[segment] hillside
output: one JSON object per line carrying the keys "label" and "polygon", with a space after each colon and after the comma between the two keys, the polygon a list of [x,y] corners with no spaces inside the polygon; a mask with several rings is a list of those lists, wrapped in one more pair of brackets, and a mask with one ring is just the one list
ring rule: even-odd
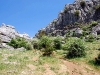
{"label": "hillside", "polygon": [[87,51],[87,55],[86,57],[71,59],[65,59],[64,56],[66,52],[66,51],[61,50],[57,50],[54,55],[55,56],[49,57],[45,57],[40,55],[42,54],[40,50],[21,51],[17,50],[8,50],[4,49],[0,50],[0,75],[100,75],[100,66],[97,66],[92,63],[94,62],[92,62],[99,52],[99,51],[95,49],[98,48],[99,48],[100,41],[95,41],[97,42],[89,43],[85,44],[90,47],[90,48],[92,48]]}
{"label": "hillside", "polygon": [[28,34],[21,34],[16,30],[14,26],[10,25],[6,25],[3,23],[0,27],[0,75],[100,75],[100,1],[98,0],[77,0],[72,4],[66,4],[63,11],[60,12],[57,19],[53,20],[48,26],[40,30],[39,31],[34,38],[30,38]]}
{"label": "hillside", "polygon": [[[64,10],[63,10],[58,14],[58,18],[54,20],[46,27],[38,31],[38,33],[36,35],[37,38],[43,31],[46,35],[56,36],[58,35],[63,36],[69,31],[74,29],[75,28],[81,28],[80,26],[83,25],[83,26],[92,22],[93,21],[97,21],[99,24],[100,20],[100,1],[98,0],[77,0],[72,4],[67,4],[65,5]],[[78,24],[79,26],[77,26]]]}

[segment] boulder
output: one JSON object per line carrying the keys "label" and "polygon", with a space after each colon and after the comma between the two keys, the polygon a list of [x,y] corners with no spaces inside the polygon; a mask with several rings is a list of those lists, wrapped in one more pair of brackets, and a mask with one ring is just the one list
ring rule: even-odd
{"label": "boulder", "polygon": [[98,34],[99,36],[100,34],[100,24],[99,22],[97,26],[96,24],[96,26],[92,28],[92,32],[91,32],[96,38]]}
{"label": "boulder", "polygon": [[15,49],[21,51],[27,50],[23,47],[19,48]]}
{"label": "boulder", "polygon": [[75,33],[76,33],[76,37],[80,37],[82,35],[83,31],[82,29],[78,28],[76,28]]}
{"label": "boulder", "polygon": [[0,48],[5,48],[10,50],[14,50],[14,48],[10,46],[5,43],[1,43],[0,46]]}

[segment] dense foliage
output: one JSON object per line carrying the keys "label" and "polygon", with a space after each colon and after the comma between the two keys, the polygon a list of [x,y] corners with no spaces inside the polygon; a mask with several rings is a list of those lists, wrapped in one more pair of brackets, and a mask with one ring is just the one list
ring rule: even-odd
{"label": "dense foliage", "polygon": [[75,16],[79,16],[80,13],[79,10],[76,10],[74,13]]}
{"label": "dense foliage", "polygon": [[18,48],[24,47],[25,48],[28,50],[31,50],[32,48],[31,44],[27,42],[24,38],[15,38],[17,39],[13,39],[7,44],[9,45],[15,48],[15,49]]}
{"label": "dense foliage", "polygon": [[100,53],[96,59],[95,57],[95,61],[97,65],[100,65]]}
{"label": "dense foliage", "polygon": [[34,40],[33,39],[31,43],[34,49],[39,49],[39,40],[37,39]]}
{"label": "dense foliage", "polygon": [[54,39],[54,48],[57,49],[61,49],[62,47],[61,41],[62,41],[60,37],[58,37]]}
{"label": "dense foliage", "polygon": [[75,40],[72,44],[69,44],[71,45],[67,48],[68,52],[67,57],[70,58],[81,57],[85,56],[86,53],[85,50],[84,42],[80,39]]}
{"label": "dense foliage", "polygon": [[86,42],[92,42],[96,40],[95,35],[94,37],[91,33],[86,39]]}
{"label": "dense foliage", "polygon": [[43,55],[46,56],[50,56],[53,52],[54,51],[53,42],[49,37],[45,36],[44,36],[42,37],[41,38],[39,44],[40,49],[42,49]]}
{"label": "dense foliage", "polygon": [[86,5],[85,1],[83,0],[80,2],[81,7],[84,8]]}

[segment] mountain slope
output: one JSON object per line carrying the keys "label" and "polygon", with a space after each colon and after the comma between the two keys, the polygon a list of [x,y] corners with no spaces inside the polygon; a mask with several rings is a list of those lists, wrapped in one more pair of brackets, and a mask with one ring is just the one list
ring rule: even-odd
{"label": "mountain slope", "polygon": [[92,21],[99,21],[100,17],[100,1],[98,0],[91,0],[87,1],[83,0],[77,0],[72,4],[66,4],[63,11],[60,12],[57,19],[53,20],[48,26],[38,31],[38,33],[36,35],[37,38],[41,32],[44,31],[46,35],[50,35],[55,36],[60,35],[62,36],[66,34],[71,27],[71,30],[74,26],[75,28],[75,24],[84,24],[88,23]]}

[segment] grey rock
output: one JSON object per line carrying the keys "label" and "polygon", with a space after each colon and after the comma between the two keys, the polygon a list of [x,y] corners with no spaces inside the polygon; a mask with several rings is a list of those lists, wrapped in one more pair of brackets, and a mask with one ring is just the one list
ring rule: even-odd
{"label": "grey rock", "polygon": [[97,37],[98,34],[99,36],[100,32],[100,22],[99,24],[92,28],[92,34]]}
{"label": "grey rock", "polygon": [[1,47],[0,48],[5,48],[10,50],[14,50],[14,48],[10,46],[5,43],[1,43],[0,45]]}
{"label": "grey rock", "polygon": [[[76,22],[81,24],[82,23],[87,23],[95,20],[96,22],[99,18],[100,20],[100,10],[97,11],[94,7],[95,7],[100,4],[100,0],[91,0],[87,1],[89,0],[84,0],[85,2],[85,6],[83,9],[82,6],[81,7],[80,2],[83,0],[77,0],[72,4],[66,4],[64,8],[64,10],[63,10],[58,14],[58,18],[52,21],[45,29],[45,32],[48,36],[50,34],[55,36],[58,35],[64,36],[66,34],[65,31],[67,31],[71,29],[75,29],[73,28],[67,28],[68,25],[74,25],[75,23]],[[79,12],[78,16],[75,15],[76,10],[80,11]],[[81,34],[80,32],[83,32],[81,30],[77,30],[76,33]],[[100,30],[96,31],[98,35],[98,31]],[[39,35],[39,32],[36,34]],[[66,13],[65,11],[66,8]],[[40,31],[43,29],[39,30]]]}
{"label": "grey rock", "polygon": [[28,40],[30,40],[31,39],[28,34],[24,33],[25,34],[20,34],[19,32],[15,30],[15,27],[10,25],[6,25],[3,23],[0,27],[0,38],[2,42],[6,43],[10,42],[12,38],[22,37]]}
{"label": "grey rock", "polygon": [[15,50],[23,51],[27,50],[23,47],[20,48],[18,48]]}
{"label": "grey rock", "polygon": [[76,33],[76,37],[80,37],[82,35],[83,31],[82,29],[78,28],[76,28],[75,33]]}

